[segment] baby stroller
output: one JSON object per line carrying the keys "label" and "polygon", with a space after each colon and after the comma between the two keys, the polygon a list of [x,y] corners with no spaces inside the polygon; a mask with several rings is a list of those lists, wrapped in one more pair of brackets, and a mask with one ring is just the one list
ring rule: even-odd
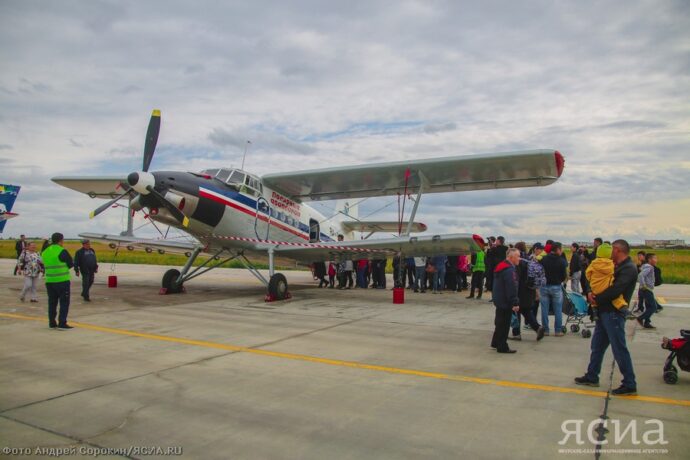
{"label": "baby stroller", "polygon": [[674,359],[677,359],[678,365],[683,371],[690,372],[690,330],[680,330],[681,338],[670,339],[664,336],[662,343],[662,348],[671,351],[665,362],[663,377],[666,384],[675,384],[678,380],[678,370],[673,364]]}
{"label": "baby stroller", "polygon": [[595,326],[591,324],[586,324],[584,319],[588,317],[588,312],[589,306],[585,297],[579,293],[568,291],[563,287],[563,311],[567,316],[563,328],[564,334],[567,330],[568,323],[570,326],[570,331],[574,333],[580,332],[583,338],[587,338],[591,337],[592,333],[589,329]]}

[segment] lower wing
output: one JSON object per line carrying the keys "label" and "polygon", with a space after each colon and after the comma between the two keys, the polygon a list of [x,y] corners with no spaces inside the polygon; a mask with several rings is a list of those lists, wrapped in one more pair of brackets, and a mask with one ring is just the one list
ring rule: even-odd
{"label": "lower wing", "polygon": [[178,253],[185,254],[202,245],[199,243],[195,243],[180,241],[174,241],[163,239],[151,239],[114,235],[90,233],[83,233],[78,236],[86,239],[108,243],[114,248],[116,246],[123,246],[128,248],[145,250],[147,252],[154,250],[161,252]]}
{"label": "lower wing", "polygon": [[273,251],[277,255],[308,263],[319,261],[339,260],[345,258],[358,259],[373,259],[390,257],[400,253],[405,257],[468,254],[481,251],[484,245],[483,239],[479,235],[465,234],[449,234],[415,237],[404,237],[331,243],[301,243],[283,242],[237,237],[213,235],[212,239],[227,241],[229,245],[233,241],[251,244],[256,251]]}

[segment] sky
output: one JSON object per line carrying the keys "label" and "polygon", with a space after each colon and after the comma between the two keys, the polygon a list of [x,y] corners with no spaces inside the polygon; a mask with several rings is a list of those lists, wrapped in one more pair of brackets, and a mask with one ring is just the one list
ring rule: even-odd
{"label": "sky", "polygon": [[[426,195],[417,216],[434,233],[504,234],[508,241],[589,241],[595,236],[639,242],[648,239],[690,238],[690,3],[685,0],[641,1],[339,1],[71,1],[0,0],[0,182],[23,186],[13,210],[22,215],[9,222],[2,237],[46,236],[57,230],[70,237],[82,232],[120,233],[125,223],[124,209],[111,209],[90,221],[87,214],[101,203],[50,182],[57,175],[119,175],[140,169],[146,129],[152,108],[162,111],[162,128],[151,170],[172,169],[195,171],[213,167],[240,166],[246,141],[251,139],[245,169],[258,174],[375,162],[544,148],[560,150],[566,159],[563,177],[548,187]],[[396,198],[371,198],[360,204],[360,215],[379,220],[396,220]],[[330,216],[333,202],[316,203],[318,211]],[[143,233],[151,229],[137,217]]]}

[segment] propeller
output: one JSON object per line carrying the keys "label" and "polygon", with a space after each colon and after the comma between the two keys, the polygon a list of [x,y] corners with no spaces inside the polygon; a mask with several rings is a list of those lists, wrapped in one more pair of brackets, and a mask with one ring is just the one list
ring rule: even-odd
{"label": "propeller", "polygon": [[113,205],[118,201],[127,195],[130,191],[129,187],[125,192],[115,198],[100,206],[91,212],[89,216],[91,220],[92,219]]}
{"label": "propeller", "polygon": [[160,129],[161,117],[160,110],[153,110],[147,131],[144,148],[143,165],[143,171],[148,172],[156,147]]}
{"label": "propeller", "polygon": [[154,188],[155,182],[155,177],[148,172],[151,163],[154,155],[160,130],[161,118],[160,110],[153,110],[147,131],[144,148],[143,163],[143,168],[141,172],[134,172],[128,175],[127,179],[127,183],[131,188],[127,187],[126,191],[115,198],[100,206],[89,214],[92,219],[113,205],[128,194],[133,190],[137,192],[141,195],[150,195],[161,206],[168,210],[174,218],[180,222],[186,228],[189,224],[189,220],[180,209],[168,200],[159,192]]}

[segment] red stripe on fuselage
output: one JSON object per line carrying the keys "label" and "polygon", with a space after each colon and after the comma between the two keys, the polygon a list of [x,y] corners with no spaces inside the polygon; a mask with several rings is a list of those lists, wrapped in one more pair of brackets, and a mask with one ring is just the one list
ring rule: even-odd
{"label": "red stripe on fuselage", "polygon": [[309,240],[309,238],[303,234],[292,228],[282,224],[278,221],[270,220],[265,216],[261,214],[257,214],[255,211],[251,211],[235,203],[229,199],[224,197],[223,198],[206,192],[200,188],[199,192],[199,196],[209,199],[221,204],[231,207],[247,214],[252,217],[257,217],[261,220],[280,229],[288,232],[305,240]]}

